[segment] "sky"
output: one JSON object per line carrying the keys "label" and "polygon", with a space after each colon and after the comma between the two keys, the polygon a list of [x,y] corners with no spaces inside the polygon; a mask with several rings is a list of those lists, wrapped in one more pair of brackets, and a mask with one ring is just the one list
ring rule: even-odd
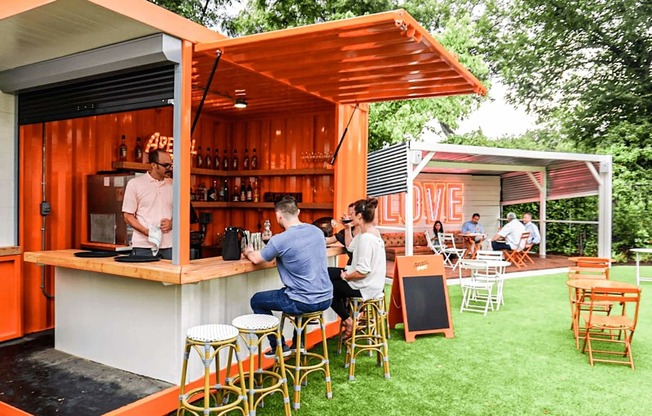
{"label": "sky", "polygon": [[462,121],[457,132],[461,134],[470,132],[480,128],[487,137],[494,138],[498,138],[504,135],[518,135],[526,132],[527,130],[536,128],[536,123],[535,118],[527,114],[524,109],[515,107],[505,102],[504,97],[507,90],[504,85],[496,81],[492,81],[492,85],[488,95],[490,99],[482,104],[480,108],[473,113],[466,119]]}

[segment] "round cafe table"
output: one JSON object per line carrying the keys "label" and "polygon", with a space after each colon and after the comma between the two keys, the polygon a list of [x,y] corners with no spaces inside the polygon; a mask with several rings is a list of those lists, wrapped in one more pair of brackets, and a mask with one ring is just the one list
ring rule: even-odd
{"label": "round cafe table", "polygon": [[[470,259],[475,259],[476,255],[477,255],[477,251],[481,249],[482,243],[486,238],[485,234],[481,233],[468,233],[466,234],[461,234],[462,238],[464,239],[467,250],[465,256],[468,255]],[[477,237],[480,237],[479,241],[475,241]]]}
{"label": "round cafe table", "polygon": [[630,251],[636,253],[636,284],[640,286],[640,281],[648,281],[648,282],[652,281],[652,277],[642,277],[640,273],[640,254],[652,254],[652,248],[634,248],[629,250]]}

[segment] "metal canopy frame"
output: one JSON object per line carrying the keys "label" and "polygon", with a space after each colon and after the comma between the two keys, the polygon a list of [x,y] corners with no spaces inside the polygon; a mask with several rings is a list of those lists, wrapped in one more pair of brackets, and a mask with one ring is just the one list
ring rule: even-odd
{"label": "metal canopy frame", "polygon": [[[520,172],[528,177],[533,187],[538,191],[540,206],[540,229],[542,238],[540,246],[541,255],[546,256],[546,202],[550,197],[548,173],[560,167],[569,166],[570,161],[576,167],[583,166],[588,170],[588,174],[595,182],[594,192],[586,192],[585,177],[576,177],[577,184],[572,183],[573,177],[565,181],[565,193],[555,198],[569,198],[597,194],[599,199],[598,216],[598,256],[603,257],[611,256],[612,218],[612,155],[604,155],[534,151],[525,150],[417,142],[411,140],[406,148],[408,164],[407,187],[407,195],[404,209],[405,227],[405,252],[408,256],[413,254],[413,183],[420,173],[445,173],[503,175],[515,172]],[[573,192],[573,187],[579,187],[583,185],[581,190]]]}

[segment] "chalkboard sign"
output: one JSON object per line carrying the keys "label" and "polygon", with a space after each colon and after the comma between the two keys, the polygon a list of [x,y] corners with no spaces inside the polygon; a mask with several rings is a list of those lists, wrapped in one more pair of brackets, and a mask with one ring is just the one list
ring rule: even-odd
{"label": "chalkboard sign", "polygon": [[448,294],[442,257],[437,255],[428,255],[426,256],[405,256],[397,257],[395,262],[394,281],[392,287],[389,317],[390,328],[394,328],[399,322],[404,324],[406,342],[414,341],[416,335],[443,332],[447,339],[454,337]]}

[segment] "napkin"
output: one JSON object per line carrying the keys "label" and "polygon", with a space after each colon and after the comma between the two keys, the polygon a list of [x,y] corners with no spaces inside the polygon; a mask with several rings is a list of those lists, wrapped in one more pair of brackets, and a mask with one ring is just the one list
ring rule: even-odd
{"label": "napkin", "polygon": [[154,244],[154,247],[152,247],[152,252],[155,257],[158,253],[160,244],[161,243],[162,233],[160,226],[156,225],[149,225],[149,232],[148,241]]}

